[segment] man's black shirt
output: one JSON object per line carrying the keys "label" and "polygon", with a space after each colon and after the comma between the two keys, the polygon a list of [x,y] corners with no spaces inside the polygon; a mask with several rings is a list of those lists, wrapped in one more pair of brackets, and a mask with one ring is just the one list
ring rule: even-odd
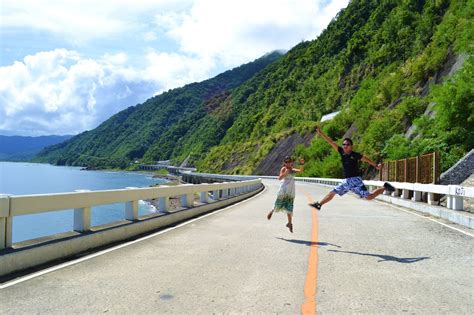
{"label": "man's black shirt", "polygon": [[338,146],[338,151],[341,156],[341,161],[343,165],[344,175],[345,178],[360,176],[359,166],[359,162],[362,158],[362,154],[353,151],[349,154],[345,154],[342,147]]}

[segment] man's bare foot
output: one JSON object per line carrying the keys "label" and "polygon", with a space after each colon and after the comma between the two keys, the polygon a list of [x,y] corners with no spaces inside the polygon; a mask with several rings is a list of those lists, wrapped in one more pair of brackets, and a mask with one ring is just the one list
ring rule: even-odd
{"label": "man's bare foot", "polygon": [[293,225],[290,223],[289,223],[285,226],[288,227],[289,230],[292,234],[293,232]]}

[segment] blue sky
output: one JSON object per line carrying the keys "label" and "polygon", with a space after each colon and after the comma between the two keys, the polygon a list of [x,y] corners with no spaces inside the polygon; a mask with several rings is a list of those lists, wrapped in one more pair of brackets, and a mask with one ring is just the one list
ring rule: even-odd
{"label": "blue sky", "polygon": [[348,0],[155,0],[80,0],[1,0],[0,5],[0,134],[36,136],[54,134],[73,134],[92,129],[114,114],[169,89],[204,80],[275,50],[287,50],[303,40],[312,40],[322,31],[336,14],[347,5]]}

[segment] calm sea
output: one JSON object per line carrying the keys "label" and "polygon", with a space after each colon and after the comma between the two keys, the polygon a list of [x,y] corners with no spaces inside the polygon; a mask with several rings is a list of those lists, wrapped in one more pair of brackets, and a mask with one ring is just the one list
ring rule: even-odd
{"label": "calm sea", "polygon": [[[84,171],[77,167],[70,167],[54,166],[46,164],[5,162],[0,162],[0,194],[16,195],[39,194],[65,192],[72,192],[76,190],[98,190],[119,189],[127,187],[146,187],[158,183],[164,183],[164,181],[147,175],[130,172]],[[13,221],[13,243],[73,230],[73,210],[60,211],[15,217]],[[92,207],[92,226],[104,224],[124,219],[124,203]],[[144,202],[139,202],[139,214],[142,215],[157,211],[156,209]]]}

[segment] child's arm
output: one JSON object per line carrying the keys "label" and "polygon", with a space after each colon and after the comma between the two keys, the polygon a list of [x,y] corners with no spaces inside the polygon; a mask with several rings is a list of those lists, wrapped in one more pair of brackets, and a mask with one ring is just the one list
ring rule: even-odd
{"label": "child's arm", "polygon": [[300,159],[300,168],[293,168],[293,171],[300,173],[304,171],[304,165],[305,161],[304,159]]}
{"label": "child's arm", "polygon": [[338,145],[328,136],[323,132],[319,126],[317,126],[316,129],[317,133],[329,144],[337,151],[338,151]]}
{"label": "child's arm", "polygon": [[285,167],[282,167],[280,171],[280,176],[279,174],[278,180],[282,180],[288,173],[289,170]]}

